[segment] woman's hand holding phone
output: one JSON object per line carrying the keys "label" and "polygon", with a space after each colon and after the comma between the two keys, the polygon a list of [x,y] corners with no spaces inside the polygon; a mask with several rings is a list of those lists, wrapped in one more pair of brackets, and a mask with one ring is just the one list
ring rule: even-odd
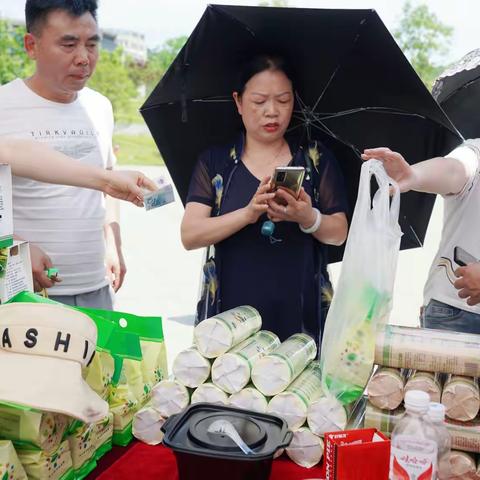
{"label": "woman's hand holding phone", "polygon": [[270,220],[274,222],[287,221],[295,222],[305,228],[307,228],[315,222],[315,212],[312,207],[311,198],[302,187],[299,192],[298,198],[296,198],[290,193],[283,188],[279,188],[276,190],[274,198],[268,201],[268,205],[267,214]]}
{"label": "woman's hand holding phone", "polygon": [[264,177],[261,182],[259,186],[255,193],[252,197],[249,203],[245,208],[245,212],[247,216],[248,223],[255,223],[261,215],[267,212],[268,208],[268,202],[272,200],[275,196],[275,193],[271,191],[271,177]]}

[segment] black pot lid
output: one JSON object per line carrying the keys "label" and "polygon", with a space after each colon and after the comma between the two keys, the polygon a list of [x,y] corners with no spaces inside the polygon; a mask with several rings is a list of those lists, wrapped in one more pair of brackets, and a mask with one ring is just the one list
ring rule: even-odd
{"label": "black pot lid", "polygon": [[[292,438],[292,433],[283,419],[272,415],[239,409],[229,406],[224,406],[202,403],[197,403],[186,408],[183,412],[168,418],[162,427],[164,433],[163,444],[176,452],[180,452],[203,456],[236,460],[251,461],[265,459],[272,459],[276,451],[289,445]],[[227,421],[232,426],[251,452],[247,454],[231,439],[227,433],[216,433],[208,431],[212,424]]]}
{"label": "black pot lid", "polygon": [[233,413],[212,413],[198,419],[190,425],[188,434],[191,440],[201,446],[209,449],[225,451],[234,451],[239,450],[239,446],[226,434],[213,433],[208,431],[211,425],[218,420],[230,422],[246,445],[252,449],[260,446],[264,444],[266,440],[266,434],[265,430],[259,422],[250,417]]}

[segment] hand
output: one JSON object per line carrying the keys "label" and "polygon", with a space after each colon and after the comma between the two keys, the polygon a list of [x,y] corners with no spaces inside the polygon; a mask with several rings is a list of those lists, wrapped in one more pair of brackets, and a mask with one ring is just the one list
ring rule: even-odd
{"label": "hand", "polygon": [[472,306],[480,303],[480,261],[463,267],[458,268],[455,272],[455,275],[460,278],[454,282],[454,286],[459,290],[458,295],[460,298],[467,299],[467,304]]}
{"label": "hand", "polygon": [[415,178],[415,172],[412,168],[400,153],[394,152],[387,148],[382,148],[366,149],[361,156],[363,160],[377,159],[383,162],[384,168],[389,176],[398,183],[401,192],[406,192],[412,189]]}
{"label": "hand", "polygon": [[316,216],[312,206],[311,198],[302,187],[299,193],[298,199],[284,189],[278,189],[275,194],[275,198],[268,202],[268,209],[267,213],[269,217],[273,222],[286,221],[296,222],[304,228],[310,227],[315,223]]}
{"label": "hand", "polygon": [[48,255],[46,255],[44,251],[34,244],[29,244],[32,267],[32,272],[34,287],[34,291],[38,292],[44,289],[53,287],[57,282],[61,282],[61,279],[57,276],[49,278],[45,272],[48,269],[53,267],[52,261]]}
{"label": "hand", "polygon": [[268,206],[268,201],[272,199],[276,194],[268,191],[271,189],[270,180],[270,176],[263,178],[257,190],[253,196],[249,203],[245,208],[246,216],[247,214],[248,223],[256,223],[258,219],[263,213],[267,212]]}
{"label": "hand", "polygon": [[144,195],[142,189],[146,189],[150,191],[154,191],[158,189],[158,186],[150,179],[140,172],[134,171],[122,171],[106,170],[106,182],[102,189],[105,193],[115,198],[131,202],[138,206],[143,206],[143,201]]}
{"label": "hand", "polygon": [[120,289],[122,285],[127,271],[123,254],[121,248],[117,248],[116,246],[111,247],[107,248],[106,257],[105,261],[106,265],[107,276],[115,293]]}

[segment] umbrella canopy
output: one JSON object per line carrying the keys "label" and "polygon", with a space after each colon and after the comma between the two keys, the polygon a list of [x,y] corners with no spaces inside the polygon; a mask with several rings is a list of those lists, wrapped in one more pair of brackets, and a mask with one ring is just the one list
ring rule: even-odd
{"label": "umbrella canopy", "polygon": [[464,138],[476,138],[480,137],[480,119],[478,113],[478,107],[480,100],[480,49],[476,49],[463,57],[463,58],[440,75],[433,88],[432,93]]}
{"label": "umbrella canopy", "polygon": [[[359,154],[365,147],[388,146],[401,152],[413,163],[445,152],[460,141],[456,130],[420,80],[374,10],[338,10],[210,5],[174,62],[141,108],[141,112],[160,150],[181,197],[185,201],[192,172],[198,155],[209,146],[232,142],[242,126],[231,96],[236,84],[241,63],[259,53],[277,53],[285,58],[295,73],[296,106],[289,130],[292,135],[320,139],[334,152],[345,176],[351,210],[355,206],[361,162]],[[412,192],[402,198],[401,224],[404,234],[402,248],[419,247],[423,242],[434,200],[433,196]],[[330,255],[331,262],[341,259],[342,250],[333,250]]]}

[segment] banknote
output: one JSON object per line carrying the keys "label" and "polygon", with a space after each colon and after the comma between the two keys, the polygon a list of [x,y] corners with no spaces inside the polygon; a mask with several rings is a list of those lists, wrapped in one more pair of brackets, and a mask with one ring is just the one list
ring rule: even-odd
{"label": "banknote", "polygon": [[170,184],[162,184],[158,182],[160,184],[159,189],[154,192],[150,192],[144,195],[144,206],[147,211],[153,209],[157,208],[175,201],[174,197],[173,186]]}

